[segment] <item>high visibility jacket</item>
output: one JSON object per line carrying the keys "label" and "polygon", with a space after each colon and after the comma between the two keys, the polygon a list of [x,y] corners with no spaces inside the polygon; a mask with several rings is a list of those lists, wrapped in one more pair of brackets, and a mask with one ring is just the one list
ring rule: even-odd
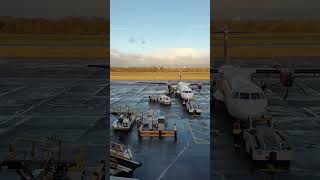
{"label": "high visibility jacket", "polygon": [[233,122],[233,134],[240,134],[241,132],[240,123],[235,122],[234,124]]}

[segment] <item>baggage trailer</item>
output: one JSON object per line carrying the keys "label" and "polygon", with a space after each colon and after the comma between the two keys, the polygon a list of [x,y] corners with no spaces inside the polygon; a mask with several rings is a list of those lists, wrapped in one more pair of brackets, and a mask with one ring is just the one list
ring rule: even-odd
{"label": "baggage trailer", "polygon": [[188,103],[187,101],[185,108],[188,113],[191,113],[200,115],[202,113],[202,109],[197,102],[193,101],[189,101]]}
{"label": "baggage trailer", "polygon": [[[149,109],[147,113],[147,117],[142,120],[143,121],[139,123],[138,136],[140,141],[142,137],[160,137],[158,138],[167,137],[174,137],[176,142],[177,139],[176,126],[176,124],[174,124],[174,130],[166,130],[166,120],[164,116],[161,116],[157,117],[154,111],[150,109]],[[148,126],[148,130],[144,129],[144,126]]]}
{"label": "baggage trailer", "polygon": [[140,141],[143,137],[160,137],[158,138],[167,137],[174,137],[175,141],[177,141],[177,135],[176,124],[174,124],[174,130],[146,130],[144,129],[144,125],[141,125],[138,131],[138,136]]}

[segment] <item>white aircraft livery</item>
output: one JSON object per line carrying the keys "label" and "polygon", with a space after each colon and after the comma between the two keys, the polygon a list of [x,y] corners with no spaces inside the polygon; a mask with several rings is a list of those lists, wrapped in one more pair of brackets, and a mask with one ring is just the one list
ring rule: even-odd
{"label": "white aircraft livery", "polygon": [[176,93],[180,95],[183,100],[183,104],[184,103],[190,100],[194,97],[194,94],[191,88],[189,87],[190,83],[180,82],[178,82],[176,89]]}
{"label": "white aircraft livery", "polygon": [[235,67],[231,65],[223,65],[218,69],[217,80],[217,89],[213,96],[217,100],[224,102],[228,112],[231,116],[240,120],[248,120],[249,117],[260,117],[266,113],[268,104],[264,94],[263,90],[251,80],[251,76],[255,71],[256,69]]}

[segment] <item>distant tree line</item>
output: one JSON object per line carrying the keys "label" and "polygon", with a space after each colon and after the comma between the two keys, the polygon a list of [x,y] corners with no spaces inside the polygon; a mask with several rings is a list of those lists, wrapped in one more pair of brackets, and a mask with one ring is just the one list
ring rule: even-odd
{"label": "distant tree line", "polygon": [[320,33],[320,20],[284,20],[278,19],[280,20],[219,20],[211,22],[211,26],[212,26],[214,31],[219,31],[223,28],[225,24],[229,27],[231,31],[237,32],[247,32],[251,33],[258,32],[266,33],[270,32],[281,33],[281,32],[288,33]]}
{"label": "distant tree line", "polygon": [[105,34],[109,32],[110,26],[109,21],[103,18],[95,17],[91,18],[77,17],[68,17],[60,19],[55,19],[33,18],[26,18],[4,17],[0,17],[0,33],[18,33],[23,34],[27,33],[46,34]]}
{"label": "distant tree line", "polygon": [[211,70],[208,68],[178,68],[160,67],[111,67],[110,70],[112,72],[181,72],[208,72]]}

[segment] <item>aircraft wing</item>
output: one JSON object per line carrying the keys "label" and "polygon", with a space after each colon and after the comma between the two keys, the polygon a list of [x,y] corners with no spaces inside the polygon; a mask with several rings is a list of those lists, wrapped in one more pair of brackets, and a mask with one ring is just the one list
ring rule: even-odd
{"label": "aircraft wing", "polygon": [[107,65],[98,65],[100,64],[97,65],[93,64],[89,64],[88,67],[92,67],[101,68],[105,68],[106,69],[110,67]]}
{"label": "aircraft wing", "polygon": [[297,69],[294,69],[294,74],[313,74],[320,73],[320,68],[301,68]]}
{"label": "aircraft wing", "polygon": [[[294,74],[315,74],[320,73],[320,68],[295,68],[293,71]],[[274,74],[278,74],[282,71],[280,69],[268,68],[264,69],[256,69],[256,73],[265,73]]]}
{"label": "aircraft wing", "polygon": [[208,80],[209,81],[195,83],[189,83],[190,86],[201,85],[210,85],[210,81]]}
{"label": "aircraft wing", "polygon": [[258,74],[263,73],[264,74],[265,73],[274,74],[278,74],[282,71],[279,69],[267,68],[269,69],[256,69],[256,72],[254,72]]}
{"label": "aircraft wing", "polygon": [[164,85],[168,85],[168,82],[160,82],[146,81],[140,81],[135,83],[142,84],[151,84]]}

